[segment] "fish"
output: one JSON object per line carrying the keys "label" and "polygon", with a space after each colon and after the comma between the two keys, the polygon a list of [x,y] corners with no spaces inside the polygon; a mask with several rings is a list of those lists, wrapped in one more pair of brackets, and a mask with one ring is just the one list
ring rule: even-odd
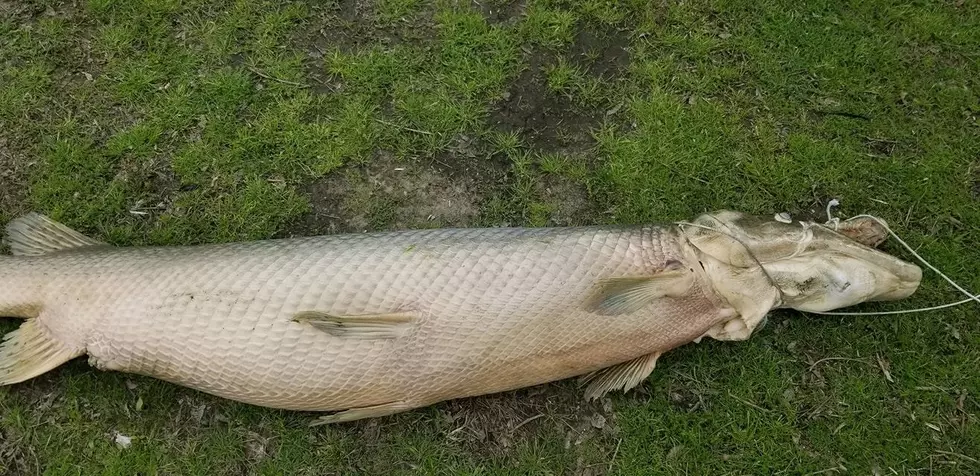
{"label": "fish", "polygon": [[922,269],[873,247],[880,241],[875,222],[837,227],[808,221],[785,222],[728,210],[702,213],[690,221],[607,226],[463,228],[411,230],[300,237],[188,246],[115,246],[76,231],[39,213],[31,213],[8,222],[5,239],[11,254],[0,256],[0,316],[26,319],[0,343],[0,386],[22,383],[83,355],[94,368],[147,376],[231,400],[278,409],[318,412],[313,426],[382,417],[451,400],[503,392],[577,377],[590,401],[616,391],[627,392],[647,380],[663,353],[706,337],[729,342],[748,339],[772,310],[826,311],[872,301],[893,301],[909,297],[919,287]]}

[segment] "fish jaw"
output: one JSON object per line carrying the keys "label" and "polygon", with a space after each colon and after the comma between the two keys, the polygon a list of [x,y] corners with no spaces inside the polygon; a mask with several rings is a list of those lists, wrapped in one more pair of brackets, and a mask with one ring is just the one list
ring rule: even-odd
{"label": "fish jaw", "polygon": [[[758,267],[746,269],[731,265],[702,250],[693,242],[686,240],[685,251],[688,261],[700,265],[695,268],[700,275],[699,280],[707,287],[706,291],[716,299],[721,315],[720,321],[695,340],[697,342],[706,337],[724,341],[739,341],[748,339],[772,309],[779,307],[782,303],[782,296],[778,288],[774,286],[764,269]],[[682,235],[687,231],[682,228]]]}
{"label": "fish jaw", "polygon": [[748,272],[762,272],[781,296],[778,307],[815,312],[825,312],[866,302],[904,299],[914,293],[920,284],[922,273],[919,267],[869,246],[881,241],[854,237],[813,222],[780,222],[729,211],[721,211],[703,215],[690,224],[680,224],[690,243],[701,252],[739,270],[735,276]]}

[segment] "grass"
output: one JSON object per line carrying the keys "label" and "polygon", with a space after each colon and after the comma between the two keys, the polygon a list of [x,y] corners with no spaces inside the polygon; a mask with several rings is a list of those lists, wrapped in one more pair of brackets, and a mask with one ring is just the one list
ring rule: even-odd
{"label": "grass", "polygon": [[[637,1],[329,2],[322,4],[257,0],[88,0],[72,3],[31,0],[0,5],[0,221],[34,210],[120,245],[190,244],[318,233],[443,226],[560,225],[670,221],[718,208],[817,216],[831,197],[842,200],[841,214],[873,213],[888,219],[921,253],[962,284],[980,290],[980,161],[980,9],[972,2],[808,2],[728,0],[654,3]],[[95,371],[79,360],[28,383],[0,390],[0,473],[98,474],[419,474],[632,474],[741,473],[976,474],[980,469],[980,321],[975,305],[897,317],[821,318],[780,311],[749,342],[692,344],[667,355],[641,389],[594,405],[582,403],[572,382],[443,404],[381,420],[310,430],[305,425],[313,415],[250,407],[140,377]],[[929,306],[958,298],[929,274],[917,297],[887,308]],[[134,437],[131,448],[115,447],[115,431]]]}

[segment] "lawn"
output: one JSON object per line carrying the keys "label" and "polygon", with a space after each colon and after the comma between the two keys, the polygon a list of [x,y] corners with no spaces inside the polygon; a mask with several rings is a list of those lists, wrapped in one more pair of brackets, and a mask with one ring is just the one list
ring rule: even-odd
{"label": "lawn", "polygon": [[[516,0],[447,1],[95,0],[0,0],[0,223],[34,210],[117,245],[189,244],[317,234],[448,226],[556,226],[673,221],[718,208],[813,217],[834,197],[843,217],[868,212],[884,218],[925,257],[969,289],[980,290],[980,4],[967,0],[937,2],[738,0],[647,2]],[[148,378],[96,371],[81,358],[27,383],[0,389],[0,474],[874,474],[980,474],[980,306],[968,305],[940,311],[894,316],[831,317],[779,311],[748,342],[691,344],[664,356],[654,374],[636,390],[587,404],[571,380],[503,394],[449,402],[378,420],[308,429],[311,413],[279,411],[230,402]],[[932,306],[961,298],[933,274],[912,299],[862,309],[879,310]],[[884,249],[909,259],[909,254],[890,241]],[[18,322],[0,319],[0,333],[14,329]],[[125,449],[115,443],[119,433],[133,439]]]}

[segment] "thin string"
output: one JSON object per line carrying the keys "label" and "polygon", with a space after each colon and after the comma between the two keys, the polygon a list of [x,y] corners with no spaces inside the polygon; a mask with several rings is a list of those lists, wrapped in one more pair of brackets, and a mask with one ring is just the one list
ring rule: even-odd
{"label": "thin string", "polygon": [[[865,312],[800,311],[814,314],[827,315],[850,316],[893,315],[926,312],[958,306],[973,301],[980,303],[980,294],[973,294],[962,287],[922,257],[909,245],[894,232],[890,228],[882,219],[869,215],[857,215],[844,221],[849,221],[861,218],[869,218],[882,225],[889,235],[893,237],[917,259],[939,275],[968,298],[956,302],[924,308],[904,310]],[[763,270],[765,274],[775,286],[774,282],[748,246],[736,237],[724,231],[712,227],[686,222],[676,222],[681,226],[691,226],[716,232],[727,236],[743,246],[751,257]],[[827,208],[828,224],[833,224],[836,231],[840,222],[839,218],[832,217],[831,212],[832,207],[840,205],[836,199],[829,202]]]}
{"label": "thin string", "polygon": [[832,216],[832,208],[840,205],[840,203],[837,199],[833,199],[828,202],[826,207],[826,211],[828,222],[833,224],[835,232],[839,227],[840,219]]}
{"label": "thin string", "polygon": [[883,315],[912,313],[929,311],[957,306],[973,301],[980,303],[980,294],[974,294],[966,290],[922,257],[909,245],[896,234],[890,228],[885,222],[878,218],[870,215],[858,215],[845,221],[849,221],[859,218],[870,218],[883,226],[885,230],[922,263],[935,272],[957,289],[964,294],[968,298],[958,302],[926,308],[906,310],[874,312],[829,312],[807,311],[814,314],[833,315]]}
{"label": "thin string", "polygon": [[931,311],[953,307],[968,303],[974,300],[980,295],[976,295],[959,301],[947,304],[924,308],[919,308],[907,310],[882,311],[872,312],[832,312],[810,311],[799,311],[814,314],[829,315],[850,316],[890,315],[907,314]]}

